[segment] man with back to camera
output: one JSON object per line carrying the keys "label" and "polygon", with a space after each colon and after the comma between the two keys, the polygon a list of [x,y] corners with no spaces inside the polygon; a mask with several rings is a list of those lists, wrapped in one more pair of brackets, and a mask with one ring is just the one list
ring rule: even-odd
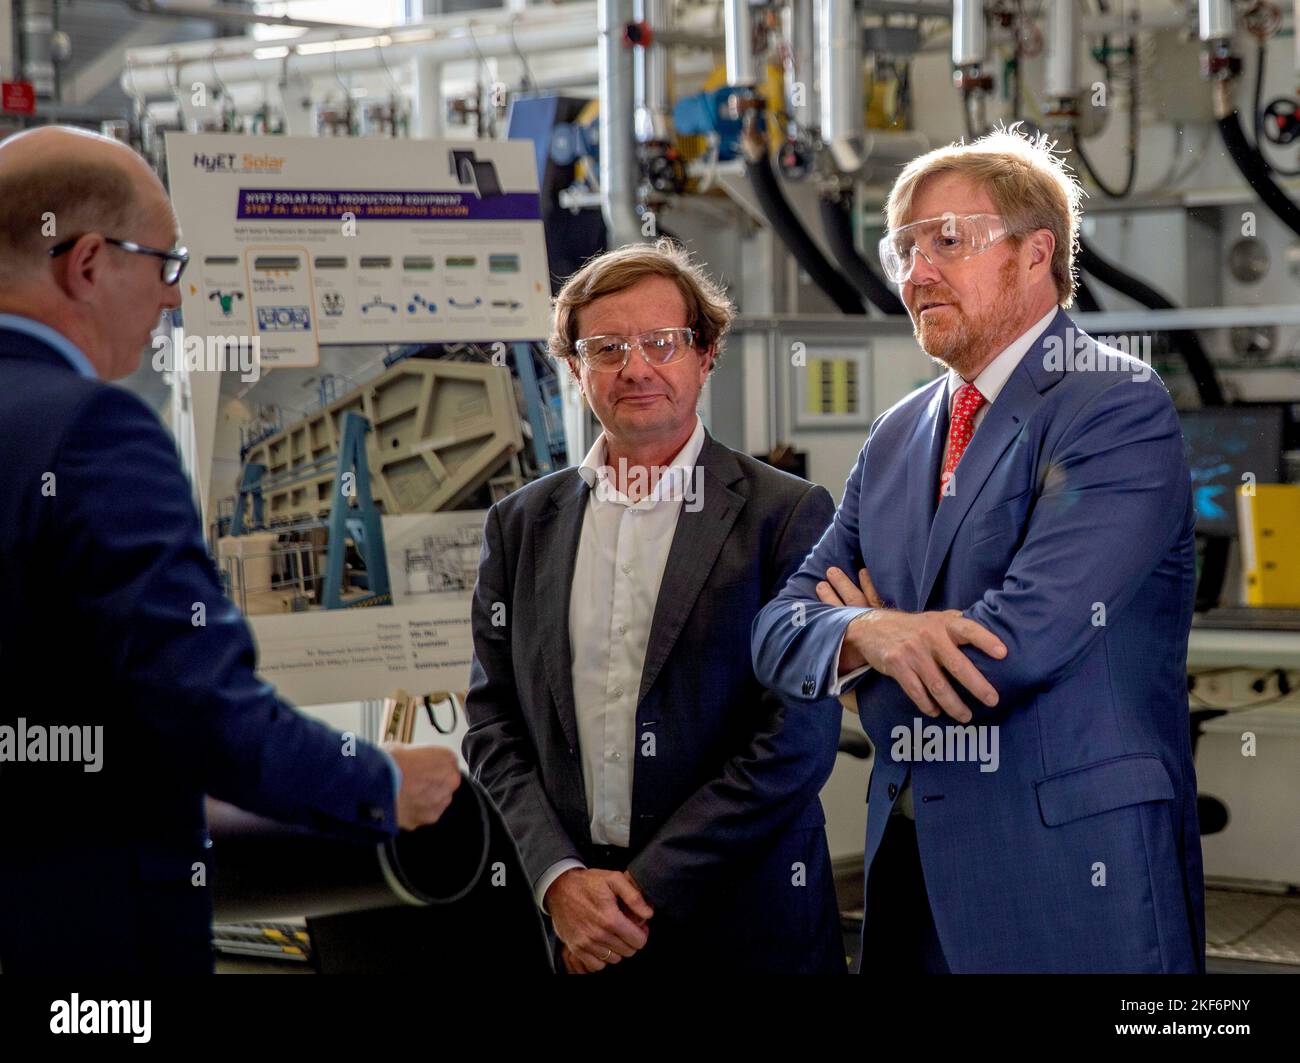
{"label": "man with back to camera", "polygon": [[1194,588],[1193,510],[1178,418],[1167,392],[1148,365],[1087,338],[1063,311],[1073,300],[1079,188],[1044,138],[1026,138],[1013,128],[921,155],[904,169],[891,192],[881,262],[909,309],[919,345],[949,372],[904,398],[875,420],[833,524],[801,569],[754,623],[753,652],[758,678],[786,695],[813,698],[855,690],[862,723],[875,748],[866,843],[867,891],[862,970],[919,971],[1203,972],[1204,897],[1186,692],[1186,655]]}
{"label": "man with back to camera", "polygon": [[0,543],[0,671],[8,685],[0,720],[7,733],[46,735],[67,727],[103,735],[93,763],[17,762],[11,749],[0,763],[0,967],[7,973],[210,973],[211,899],[203,799],[205,793],[260,814],[358,840],[377,840],[439,819],[460,781],[456,757],[446,748],[393,746],[382,751],[300,715],[254,674],[255,651],[247,626],[220,586],[173,442],[152,412],[128,391],[105,383],[133,373],[162,311],[181,304],[177,282],[187,259],[164,188],[143,160],[123,144],[72,128],[44,127],[0,142]]}
{"label": "man with back to camera", "polygon": [[717,443],[703,427],[696,406],[734,312],[722,291],[681,250],[664,240],[656,245],[631,245],[590,260],[558,294],[550,352],[565,361],[604,430],[581,465],[538,480],[491,507],[486,522],[473,610],[474,657],[466,711],[465,757],[505,814],[541,905],[553,921],[563,971],[844,973],[845,959],[819,793],[834,765],[840,728],[838,703],[793,706],[761,688],[745,653],[752,619],[808,553],[834,512],[828,492]]}

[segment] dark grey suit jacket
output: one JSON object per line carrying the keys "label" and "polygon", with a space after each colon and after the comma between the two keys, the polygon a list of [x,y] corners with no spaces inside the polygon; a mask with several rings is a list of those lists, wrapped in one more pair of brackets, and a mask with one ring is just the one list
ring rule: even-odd
{"label": "dark grey suit jacket", "polygon": [[[842,707],[835,698],[811,704],[783,701],[758,685],[748,651],[751,623],[813,548],[834,514],[827,490],[730,450],[707,436],[699,459],[702,506],[679,517],[653,619],[637,710],[631,837],[627,867],[655,910],[646,948],[619,967],[700,964],[709,968],[775,972],[843,972],[844,957],[819,794],[836,759]],[[572,685],[569,628],[570,587],[590,488],[573,467],[536,481],[493,506],[488,515],[472,614],[475,651],[466,710],[470,726],[462,747],[472,770],[503,810],[533,883],[556,861],[574,857],[592,867],[612,865],[591,843]]]}

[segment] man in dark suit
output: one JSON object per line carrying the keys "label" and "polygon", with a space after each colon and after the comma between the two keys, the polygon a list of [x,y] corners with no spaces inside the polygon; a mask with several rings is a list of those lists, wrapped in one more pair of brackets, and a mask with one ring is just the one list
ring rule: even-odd
{"label": "man in dark suit", "polygon": [[48,126],[0,143],[0,673],[7,687],[0,708],[0,965],[6,973],[210,973],[211,896],[203,799],[205,792],[260,814],[365,841],[437,820],[460,780],[452,753],[432,748],[379,750],[299,715],[254,674],[255,650],[244,620],[223,594],[173,442],[150,410],[129,392],[105,383],[133,372],[162,310],[181,303],[176,285],[185,260],[166,193],[145,162],[123,145],[80,131]]}
{"label": "man in dark suit", "polygon": [[566,362],[605,430],[581,466],[544,477],[489,510],[473,608],[474,645],[464,755],[506,815],[540,903],[552,919],[565,971],[706,969],[711,971],[844,973],[845,964],[819,792],[833,768],[839,733],[839,703],[795,708],[758,685],[745,650],[751,620],[804,558],[834,513],[828,492],[718,444],[704,429],[695,407],[733,312],[724,295],[684,253],[665,244],[627,247],[588,262],[559,293],[551,351]]}

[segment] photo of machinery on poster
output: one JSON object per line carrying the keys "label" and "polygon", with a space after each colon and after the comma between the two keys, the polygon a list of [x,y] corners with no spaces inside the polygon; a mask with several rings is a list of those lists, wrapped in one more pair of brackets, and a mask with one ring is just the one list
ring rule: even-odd
{"label": "photo of machinery on poster", "polygon": [[[386,145],[382,178],[353,142],[324,138],[277,138],[272,151],[258,137],[174,134],[166,138],[172,195],[193,266],[182,287],[183,321],[173,371],[185,384],[196,483],[223,583],[254,629],[263,674],[301,706],[367,701],[404,689],[418,695],[466,688],[470,655],[469,612],[485,507],[552,466],[530,442],[549,439],[559,396],[543,397],[550,290],[534,153],[527,142],[396,142]],[[261,354],[253,367],[190,358],[188,350],[245,349],[251,343]]]}

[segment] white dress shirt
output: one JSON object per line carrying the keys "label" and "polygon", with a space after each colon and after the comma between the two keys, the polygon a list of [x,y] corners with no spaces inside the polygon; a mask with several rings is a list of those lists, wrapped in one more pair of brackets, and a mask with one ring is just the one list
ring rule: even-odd
{"label": "white dress shirt", "polygon": [[[691,496],[690,481],[705,440],[705,428],[697,416],[695,431],[650,492],[635,502],[618,489],[616,470],[606,465],[607,443],[602,432],[578,470],[590,489],[578,546],[570,599],[569,632],[572,657],[572,679],[581,761],[593,844],[625,846],[629,845],[634,761],[637,749],[636,716],[642,674],[660,587],[684,498]],[[540,906],[551,883],[566,870],[585,866],[576,860],[561,860],[547,869],[537,881],[534,892]]]}
{"label": "white dress shirt", "polygon": [[[1049,311],[996,356],[971,382],[987,401],[976,412],[973,419],[973,431],[977,431],[985,416],[1017,366],[1055,317],[1058,307],[1054,304]],[[894,812],[914,819],[910,772],[894,807]],[[840,696],[846,686],[868,671],[870,666],[864,666],[836,678],[829,693],[833,696]],[[965,381],[955,370],[949,369],[946,386],[949,419],[951,418],[955,392]],[[947,457],[947,444],[941,469]],[[856,579],[856,573],[848,574]]]}

